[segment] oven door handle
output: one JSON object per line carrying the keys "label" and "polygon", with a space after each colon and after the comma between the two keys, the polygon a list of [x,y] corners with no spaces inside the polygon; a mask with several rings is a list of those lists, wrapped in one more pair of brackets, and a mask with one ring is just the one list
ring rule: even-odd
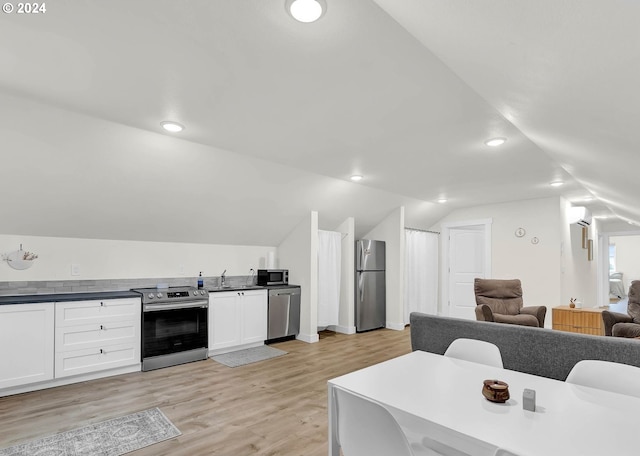
{"label": "oven door handle", "polygon": [[197,301],[192,301],[184,303],[166,304],[145,304],[143,310],[144,312],[182,309],[199,307],[202,308],[208,308],[209,303],[208,300],[199,300]]}

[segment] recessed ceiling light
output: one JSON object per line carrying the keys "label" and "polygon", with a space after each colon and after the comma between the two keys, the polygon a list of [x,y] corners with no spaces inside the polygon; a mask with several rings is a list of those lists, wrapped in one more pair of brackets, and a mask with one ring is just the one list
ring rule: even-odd
{"label": "recessed ceiling light", "polygon": [[286,0],[285,7],[292,17],[300,22],[309,23],[316,21],[323,15],[326,10],[326,2],[323,0]]}
{"label": "recessed ceiling light", "polygon": [[485,141],[486,146],[495,147],[500,146],[506,142],[506,138],[501,137],[497,137]]}
{"label": "recessed ceiling light", "polygon": [[363,177],[362,175],[352,175],[350,178],[351,180],[355,182],[360,181],[364,178]]}
{"label": "recessed ceiling light", "polygon": [[550,185],[554,187],[558,187],[563,185],[565,183],[561,181],[553,181],[555,182],[551,182]]}
{"label": "recessed ceiling light", "polygon": [[174,133],[180,132],[186,128],[182,125],[176,122],[170,121],[164,121],[160,123],[163,128],[167,131]]}
{"label": "recessed ceiling light", "polygon": [[439,198],[437,201],[437,202],[443,204],[441,203],[446,203],[447,201],[447,199],[443,197],[444,198]]}

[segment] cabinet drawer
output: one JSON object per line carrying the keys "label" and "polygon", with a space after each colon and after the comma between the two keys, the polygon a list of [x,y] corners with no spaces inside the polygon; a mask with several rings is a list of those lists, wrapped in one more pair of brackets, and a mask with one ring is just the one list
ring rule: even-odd
{"label": "cabinet drawer", "polygon": [[139,323],[135,320],[129,320],[118,322],[106,322],[103,324],[91,323],[93,324],[61,327],[56,328],[55,351],[60,352],[91,348],[101,348],[108,345],[120,345],[124,344],[133,345],[137,340],[138,329]]}
{"label": "cabinet drawer", "polygon": [[112,368],[123,367],[140,363],[140,348],[139,344],[121,344],[117,345],[106,346],[103,348],[92,348],[56,353],[55,358],[55,377],[60,378],[80,374],[95,372]]}
{"label": "cabinet drawer", "polygon": [[127,298],[123,299],[94,300],[67,302],[60,302],[56,303],[56,327],[64,326],[83,325],[94,323],[101,324],[108,322],[121,321],[138,318],[141,311],[140,306],[140,299],[136,298]]}

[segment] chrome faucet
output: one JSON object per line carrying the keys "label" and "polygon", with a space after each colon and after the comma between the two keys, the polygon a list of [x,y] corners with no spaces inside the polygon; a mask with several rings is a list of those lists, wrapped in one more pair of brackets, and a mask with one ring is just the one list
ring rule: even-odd
{"label": "chrome faucet", "polygon": [[221,275],[221,286],[224,286],[225,284],[225,278],[226,268]]}

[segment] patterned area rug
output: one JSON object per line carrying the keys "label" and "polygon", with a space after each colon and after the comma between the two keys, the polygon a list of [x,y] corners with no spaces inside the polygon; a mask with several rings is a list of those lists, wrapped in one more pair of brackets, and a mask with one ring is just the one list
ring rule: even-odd
{"label": "patterned area rug", "polygon": [[261,361],[281,356],[286,354],[288,352],[264,345],[258,347],[241,350],[220,355],[213,356],[212,359],[229,367],[236,367]]}
{"label": "patterned area rug", "polygon": [[0,450],[0,456],[117,456],[181,435],[181,433],[166,417],[158,408],[154,408],[129,415],[105,421],[80,428],[46,437]]}

